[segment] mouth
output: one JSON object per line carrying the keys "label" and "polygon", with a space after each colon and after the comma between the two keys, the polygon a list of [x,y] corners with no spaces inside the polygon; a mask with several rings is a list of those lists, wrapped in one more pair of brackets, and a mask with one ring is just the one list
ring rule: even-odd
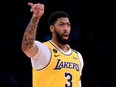
{"label": "mouth", "polygon": [[62,35],[63,39],[68,39],[69,37],[69,33],[65,33]]}

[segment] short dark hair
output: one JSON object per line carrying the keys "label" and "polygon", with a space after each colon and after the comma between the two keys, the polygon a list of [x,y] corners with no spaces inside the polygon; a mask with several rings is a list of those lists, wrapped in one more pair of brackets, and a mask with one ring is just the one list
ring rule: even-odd
{"label": "short dark hair", "polygon": [[70,18],[68,14],[66,12],[62,11],[55,11],[55,12],[51,14],[48,20],[48,26],[53,25],[54,25],[58,18],[65,17],[67,17],[70,21]]}

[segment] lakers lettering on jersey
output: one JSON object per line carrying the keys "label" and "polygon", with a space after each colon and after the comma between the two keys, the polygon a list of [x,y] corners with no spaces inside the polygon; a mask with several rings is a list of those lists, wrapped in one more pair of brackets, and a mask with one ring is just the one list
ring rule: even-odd
{"label": "lakers lettering on jersey", "polygon": [[72,49],[70,54],[65,54],[55,45],[50,41],[48,41],[43,44],[47,45],[50,49],[52,54],[51,57],[51,59],[48,65],[44,68],[40,70],[38,69],[33,69],[33,87],[79,87],[78,81],[80,80],[80,61],[78,59],[79,55],[78,57],[78,54],[73,50]]}
{"label": "lakers lettering on jersey", "polygon": [[55,68],[56,70],[59,69],[59,70],[63,68],[76,69],[78,72],[79,70],[79,65],[75,63],[69,62],[61,61],[61,59],[57,59],[57,63]]}

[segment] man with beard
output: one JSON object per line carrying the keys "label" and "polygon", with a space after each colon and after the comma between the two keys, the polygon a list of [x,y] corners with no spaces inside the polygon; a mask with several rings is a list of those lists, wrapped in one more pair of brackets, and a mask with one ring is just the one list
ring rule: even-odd
{"label": "man with beard", "polygon": [[70,19],[68,14],[62,11],[57,11],[50,15],[48,22],[50,30],[52,34],[52,36],[51,40],[45,42],[41,42],[37,40],[36,39],[35,41],[36,37],[37,26],[39,22],[41,17],[44,13],[44,5],[39,3],[36,4],[30,3],[27,4],[31,7],[30,11],[33,12],[32,18],[31,19],[25,31],[22,42],[22,51],[31,59],[33,75],[33,87],[81,87],[81,80],[80,80],[82,72],[83,64],[83,59],[81,54],[77,51],[71,48],[68,44],[71,27]]}

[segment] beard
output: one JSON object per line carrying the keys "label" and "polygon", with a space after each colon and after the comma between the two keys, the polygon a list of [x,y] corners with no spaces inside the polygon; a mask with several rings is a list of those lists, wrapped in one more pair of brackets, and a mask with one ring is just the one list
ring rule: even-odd
{"label": "beard", "polygon": [[64,45],[69,43],[69,38],[67,39],[63,39],[63,35],[68,32],[64,32],[64,33],[60,35],[56,30],[56,35],[58,42],[59,42]]}

